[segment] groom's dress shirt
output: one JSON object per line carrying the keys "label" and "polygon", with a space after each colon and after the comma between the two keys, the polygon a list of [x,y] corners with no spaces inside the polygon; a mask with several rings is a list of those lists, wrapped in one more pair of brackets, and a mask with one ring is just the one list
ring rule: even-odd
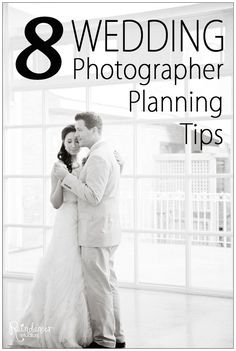
{"label": "groom's dress shirt", "polygon": [[79,179],[71,174],[66,175],[62,182],[62,186],[68,189],[78,196],[78,231],[79,245],[91,247],[104,247],[118,245],[120,241],[120,232],[119,209],[118,196],[119,188],[120,168],[112,151],[104,141],[98,141],[91,147],[89,157],[80,174]]}

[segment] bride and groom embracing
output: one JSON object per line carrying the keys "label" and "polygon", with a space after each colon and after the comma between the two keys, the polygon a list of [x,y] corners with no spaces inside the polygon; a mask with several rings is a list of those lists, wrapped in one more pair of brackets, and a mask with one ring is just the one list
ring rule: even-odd
{"label": "bride and groom embracing", "polygon": [[[51,177],[52,181],[51,200],[54,207],[58,209],[51,241],[45,255],[42,259],[35,277],[29,303],[20,321],[20,325],[24,327],[16,330],[12,347],[49,348],[125,348],[125,341],[120,319],[119,295],[117,285],[117,280],[114,269],[114,254],[119,244],[121,235],[119,219],[119,212],[118,193],[120,172],[122,165],[117,154],[112,152],[106,143],[101,139],[102,131],[102,119],[96,114],[87,112],[77,114],[75,118],[75,125],[69,125],[62,130],[62,146],[58,154],[59,161],[54,165]],[[77,161],[77,156],[81,146],[90,148],[89,157],[84,161],[82,167]],[[29,326],[33,328],[30,333],[26,331]]]}

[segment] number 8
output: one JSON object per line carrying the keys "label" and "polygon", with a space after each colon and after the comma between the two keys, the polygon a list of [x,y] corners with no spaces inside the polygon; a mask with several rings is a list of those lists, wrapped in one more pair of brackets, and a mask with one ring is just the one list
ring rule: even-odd
{"label": "number 8", "polygon": [[[26,25],[25,30],[25,36],[30,43],[32,44],[21,52],[17,58],[16,63],[16,68],[19,73],[24,77],[30,79],[36,80],[45,79],[49,78],[55,75],[59,71],[62,62],[59,53],[51,46],[60,40],[62,36],[63,32],[63,27],[61,23],[57,19],[50,17],[39,17],[32,20]],[[28,57],[36,50],[40,51],[47,56],[51,64],[48,70],[42,73],[37,73],[32,71],[28,68],[27,63]],[[45,41],[38,36],[35,30],[37,26],[42,23],[48,23],[52,28],[52,34],[50,38]]]}

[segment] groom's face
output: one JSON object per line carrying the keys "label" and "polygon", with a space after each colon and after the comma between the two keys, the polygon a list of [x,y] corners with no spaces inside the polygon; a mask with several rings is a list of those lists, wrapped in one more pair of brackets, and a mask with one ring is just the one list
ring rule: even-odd
{"label": "groom's face", "polygon": [[83,147],[90,147],[93,131],[92,129],[88,129],[85,124],[84,120],[77,120],[75,124],[76,132],[76,136],[80,146]]}

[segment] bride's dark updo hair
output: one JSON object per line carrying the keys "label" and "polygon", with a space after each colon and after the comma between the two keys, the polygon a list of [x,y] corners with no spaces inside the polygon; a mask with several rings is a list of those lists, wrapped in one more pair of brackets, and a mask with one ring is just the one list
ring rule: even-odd
{"label": "bride's dark updo hair", "polygon": [[67,167],[68,170],[71,174],[72,170],[72,165],[71,156],[66,150],[64,144],[65,138],[68,133],[72,132],[76,132],[75,126],[73,125],[68,125],[62,130],[61,134],[62,144],[60,149],[57,155],[57,158],[63,162]]}

